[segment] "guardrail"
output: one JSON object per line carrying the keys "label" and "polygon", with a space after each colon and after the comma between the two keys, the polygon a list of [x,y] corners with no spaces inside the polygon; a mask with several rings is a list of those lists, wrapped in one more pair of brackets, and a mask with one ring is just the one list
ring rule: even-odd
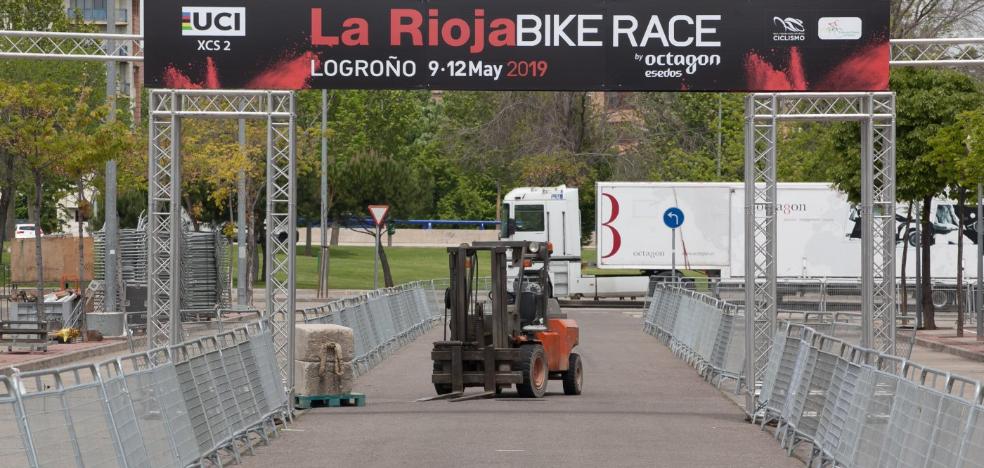
{"label": "guardrail", "polygon": [[[984,467],[984,390],[980,382],[920,365],[902,357],[879,353],[823,333],[806,324],[784,321],[775,335],[762,385],[743,385],[757,392],[757,407],[745,409],[756,423],[777,423],[776,437],[790,453],[803,442],[812,444],[810,464],[851,467],[896,466]],[[743,321],[743,309],[718,299],[675,287],[657,287],[645,319],[644,330],[662,340],[712,382],[719,377],[735,378],[741,389],[744,354],[744,333],[735,324]]]}
{"label": "guardrail", "polygon": [[127,467],[157,466],[178,468],[206,464],[222,465],[224,456],[239,459],[244,450],[250,452],[257,437],[265,442],[277,432],[277,423],[290,417],[287,395],[277,369],[270,327],[268,321],[259,321],[220,334],[93,364],[0,376],[0,456],[3,466],[58,467],[112,466]]}

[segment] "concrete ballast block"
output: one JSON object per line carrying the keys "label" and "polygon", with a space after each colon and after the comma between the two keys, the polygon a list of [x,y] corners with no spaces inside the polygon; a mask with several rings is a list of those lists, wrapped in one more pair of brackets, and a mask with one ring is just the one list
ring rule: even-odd
{"label": "concrete ballast block", "polygon": [[327,362],[324,376],[320,372],[320,363],[295,361],[294,365],[295,373],[295,390],[298,395],[307,396],[332,395],[343,395],[352,393],[354,374],[353,367],[351,362],[342,363],[340,375],[335,373],[335,366],[333,362]]}
{"label": "concrete ballast block", "polygon": [[[298,324],[296,327],[294,345],[294,360],[308,362],[320,362],[325,346],[330,343],[337,343],[340,347],[340,357],[343,362],[351,362],[354,358],[354,336],[352,328],[330,324]],[[329,358],[334,357],[329,354]]]}

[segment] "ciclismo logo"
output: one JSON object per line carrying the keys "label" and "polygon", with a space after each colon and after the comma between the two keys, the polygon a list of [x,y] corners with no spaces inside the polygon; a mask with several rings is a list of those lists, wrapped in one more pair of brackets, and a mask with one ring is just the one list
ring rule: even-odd
{"label": "ciclismo logo", "polygon": [[784,18],[776,16],[772,19],[776,29],[773,33],[773,40],[777,42],[798,42],[806,40],[805,26],[801,19],[789,17]]}
{"label": "ciclismo logo", "polygon": [[207,36],[211,37],[218,36],[237,36],[241,37],[246,35],[245,14],[245,7],[182,7],[182,36]]}

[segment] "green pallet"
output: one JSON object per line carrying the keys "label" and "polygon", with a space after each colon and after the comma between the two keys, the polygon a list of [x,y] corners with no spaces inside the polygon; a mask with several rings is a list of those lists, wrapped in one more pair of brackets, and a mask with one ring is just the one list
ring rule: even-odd
{"label": "green pallet", "polygon": [[360,393],[350,393],[352,394],[336,395],[300,396],[295,396],[294,400],[294,405],[296,409],[309,409],[315,407],[363,407],[366,403],[366,398],[364,394]]}

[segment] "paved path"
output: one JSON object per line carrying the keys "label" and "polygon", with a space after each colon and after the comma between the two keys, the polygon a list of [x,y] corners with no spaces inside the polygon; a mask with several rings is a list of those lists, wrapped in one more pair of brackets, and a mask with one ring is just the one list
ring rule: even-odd
{"label": "paved path", "polygon": [[367,393],[368,406],[363,408],[312,409],[304,414],[278,439],[243,461],[245,467],[526,467],[802,467],[800,461],[786,456],[769,434],[745,422],[742,412],[716,389],[699,378],[693,369],[673,356],[665,346],[641,331],[640,320],[619,311],[580,310],[569,312],[582,325],[582,353],[585,370],[584,395],[564,396],[559,381],[551,381],[545,399],[531,400],[516,398],[511,390],[498,399],[453,403],[443,401],[415,402],[417,398],[431,396],[429,350],[441,331],[435,330],[390,357],[357,383],[357,390]]}

